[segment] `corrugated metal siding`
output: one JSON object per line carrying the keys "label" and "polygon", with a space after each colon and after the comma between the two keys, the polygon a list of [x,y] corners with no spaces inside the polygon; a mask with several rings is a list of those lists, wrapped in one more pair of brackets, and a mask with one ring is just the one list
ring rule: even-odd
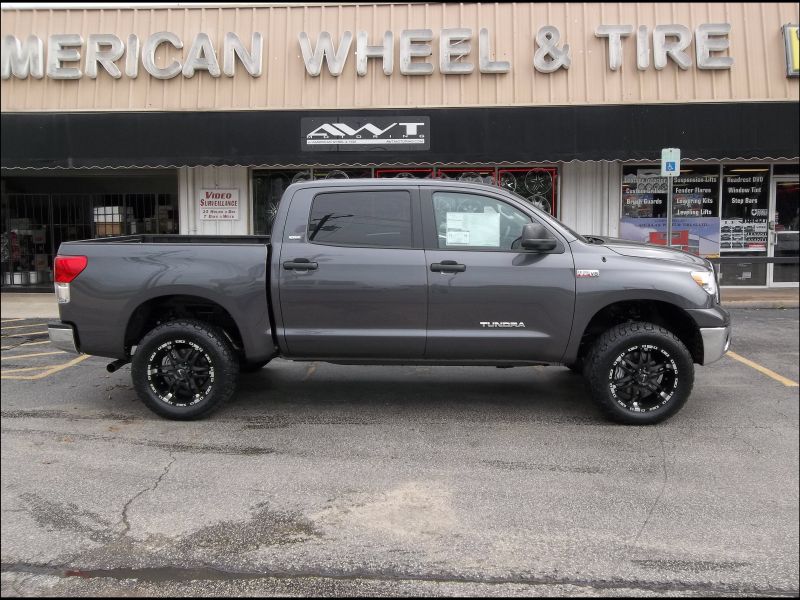
{"label": "corrugated metal siding", "polygon": [[[235,77],[214,78],[201,71],[192,78],[154,79],[140,67],[139,78],[114,80],[101,69],[96,81],[85,76],[79,81],[16,79],[1,82],[0,105],[3,111],[146,110],[179,110],[383,108],[413,106],[464,106],[686,102],[799,99],[797,78],[786,78],[782,24],[800,21],[797,3],[550,3],[400,4],[272,7],[51,10],[3,10],[0,33],[24,39],[31,33],[44,38],[53,33],[80,33],[85,41],[89,33],[114,33],[124,40],[133,32],[143,41],[150,34],[165,30],[177,33],[184,42],[184,50],[159,46],[157,64],[184,56],[197,32],[210,33],[221,64],[224,32],[235,31],[249,48],[252,31],[264,33],[263,76],[252,79],[238,63]],[[662,71],[636,69],[635,35],[624,41],[624,62],[621,71],[611,72],[607,65],[607,42],[593,36],[599,24],[653,25],[679,23],[694,29],[700,23],[730,22],[730,54],[736,60],[732,69],[720,71],[681,70],[671,63]],[[343,74],[334,79],[324,66],[320,78],[307,76],[296,35],[306,30],[314,41],[320,30],[328,30],[337,41],[344,30],[370,32],[370,43],[377,43],[386,29],[395,32],[395,71],[389,78],[383,74],[379,60],[370,60],[368,76],[355,75],[354,39]],[[470,27],[473,31],[471,62],[476,63],[476,71],[465,76],[439,74],[437,34],[442,27]],[[404,76],[399,73],[399,37],[401,30],[425,27],[434,30],[433,56],[428,59],[435,67],[433,76]],[[572,67],[549,74],[537,73],[532,66],[537,28],[549,24],[559,27],[563,42],[571,46]],[[512,72],[500,75],[482,75],[477,72],[479,27],[489,28],[496,59],[512,61]],[[689,49],[695,63],[694,42]]]}
{"label": "corrugated metal siding", "polygon": [[[250,180],[248,168],[242,167],[215,167],[180,167],[179,172],[179,191],[180,233],[184,235],[245,235],[252,232]],[[201,220],[198,210],[199,189],[239,189],[240,218],[236,220],[222,221]]]}
{"label": "corrugated metal siding", "polygon": [[573,162],[562,165],[561,173],[560,208],[559,219],[580,233],[617,237],[619,231],[621,180],[621,162]]}

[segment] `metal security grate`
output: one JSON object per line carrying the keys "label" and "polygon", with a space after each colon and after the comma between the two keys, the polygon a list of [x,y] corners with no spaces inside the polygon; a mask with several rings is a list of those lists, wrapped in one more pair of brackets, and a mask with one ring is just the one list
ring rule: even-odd
{"label": "metal security grate", "polygon": [[79,194],[34,194],[13,193],[2,195],[3,230],[0,239],[0,257],[3,287],[51,287],[53,259],[61,242],[101,237],[145,233],[178,234],[178,218],[177,195],[168,193]]}

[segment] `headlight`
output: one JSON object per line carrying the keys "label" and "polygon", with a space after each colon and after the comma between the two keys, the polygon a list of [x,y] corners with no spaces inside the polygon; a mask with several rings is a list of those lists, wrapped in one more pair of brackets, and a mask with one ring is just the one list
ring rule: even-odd
{"label": "headlight", "polygon": [[715,295],[717,291],[717,285],[714,271],[695,271],[690,273],[695,282],[711,295]]}

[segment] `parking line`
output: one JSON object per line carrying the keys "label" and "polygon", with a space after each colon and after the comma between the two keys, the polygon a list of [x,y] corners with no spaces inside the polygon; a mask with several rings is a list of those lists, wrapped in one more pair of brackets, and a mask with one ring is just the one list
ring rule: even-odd
{"label": "parking line", "polygon": [[736,360],[764,374],[788,387],[800,387],[799,383],[782,376],[767,368],[739,355],[732,351],[728,351],[727,355]]}
{"label": "parking line", "polygon": [[0,379],[27,380],[39,380],[54,374],[60,371],[75,365],[91,357],[88,355],[81,355],[71,361],[60,365],[56,365],[39,374],[27,376],[7,375],[4,373],[11,372],[17,372],[35,370],[37,368],[27,369],[18,369],[10,371],[6,370],[0,373]]}
{"label": "parking line", "polygon": [[64,354],[67,352],[61,351],[55,351],[51,352],[45,352],[29,354],[21,355],[17,355],[3,356],[0,360],[15,360],[19,359],[36,357],[41,356],[46,356],[60,354]]}
{"label": "parking line", "polygon": [[11,329],[28,328],[26,327],[43,326],[48,324],[46,323],[35,323],[33,324],[11,326],[9,326],[3,327],[3,330]]}
{"label": "parking line", "polygon": [[3,323],[17,322],[25,319],[23,318],[13,318],[9,319],[2,319],[0,322]]}
{"label": "parking line", "polygon": [[40,332],[33,332],[23,333],[11,334],[3,336],[4,337],[23,337],[33,335],[44,335],[48,334],[48,331],[42,331]]}
{"label": "parking line", "polygon": [[48,340],[44,341],[34,342],[28,342],[22,343],[16,346],[8,346],[0,347],[0,350],[13,350],[23,347],[21,346],[39,345],[44,344],[48,344],[51,342]]}
{"label": "parking line", "polygon": [[36,371],[41,370],[48,367],[48,365],[42,365],[44,366],[31,367],[21,368],[7,369],[3,369],[2,372],[3,374],[10,373],[27,372],[32,371]]}

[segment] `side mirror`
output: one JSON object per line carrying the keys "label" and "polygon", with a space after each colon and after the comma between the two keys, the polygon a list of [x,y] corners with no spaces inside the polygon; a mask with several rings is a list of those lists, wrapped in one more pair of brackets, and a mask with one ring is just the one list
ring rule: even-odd
{"label": "side mirror", "polygon": [[553,250],[557,247],[557,241],[551,235],[544,226],[538,223],[528,223],[523,228],[521,239],[521,247],[528,249],[541,252]]}

